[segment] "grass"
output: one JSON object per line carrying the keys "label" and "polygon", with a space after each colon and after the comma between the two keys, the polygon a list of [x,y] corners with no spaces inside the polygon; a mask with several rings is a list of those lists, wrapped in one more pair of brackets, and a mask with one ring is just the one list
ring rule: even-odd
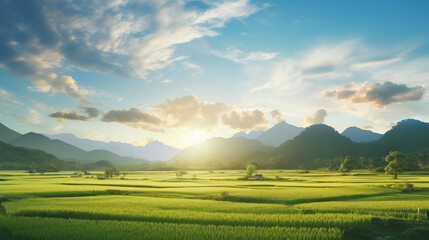
{"label": "grass", "polygon": [[[379,237],[393,239],[417,239],[428,230],[429,198],[429,174],[401,174],[398,181],[382,174],[357,172],[346,175],[330,172],[312,172],[304,174],[294,171],[269,170],[260,172],[270,180],[258,181],[237,180],[245,171],[193,171],[188,174],[193,178],[176,178],[175,172],[130,172],[125,179],[115,179],[97,180],[94,173],[80,177],[71,177],[74,172],[66,172],[39,174],[29,174],[22,171],[0,171],[3,180],[0,184],[0,238],[5,239],[188,239],[375,239]],[[413,184],[413,188],[406,191],[400,186]]]}

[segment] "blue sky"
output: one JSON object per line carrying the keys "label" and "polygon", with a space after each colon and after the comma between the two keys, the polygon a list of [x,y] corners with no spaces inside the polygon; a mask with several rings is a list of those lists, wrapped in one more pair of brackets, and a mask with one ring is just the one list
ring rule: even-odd
{"label": "blue sky", "polygon": [[424,1],[279,1],[230,0],[220,1],[126,0],[104,1],[7,1],[0,2],[0,122],[22,133],[30,131],[46,133],[73,133],[79,137],[107,141],[120,141],[140,145],[156,140],[182,148],[214,136],[228,137],[238,131],[263,130],[282,120],[298,126],[324,123],[332,126],[341,132],[348,126],[356,126],[383,133],[398,121],[409,117],[429,121],[429,99],[426,90],[429,80],[429,3]]}

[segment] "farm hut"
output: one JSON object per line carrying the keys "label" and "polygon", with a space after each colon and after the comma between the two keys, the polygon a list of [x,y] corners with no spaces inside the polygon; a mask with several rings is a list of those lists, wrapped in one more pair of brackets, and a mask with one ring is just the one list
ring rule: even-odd
{"label": "farm hut", "polygon": [[264,180],[263,175],[261,174],[255,174],[254,178],[256,179],[254,180]]}

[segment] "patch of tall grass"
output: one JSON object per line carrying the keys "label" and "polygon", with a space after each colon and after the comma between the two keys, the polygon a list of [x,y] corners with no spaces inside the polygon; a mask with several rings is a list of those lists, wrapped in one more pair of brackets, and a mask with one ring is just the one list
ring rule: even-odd
{"label": "patch of tall grass", "polygon": [[231,226],[221,226],[194,224],[159,223],[116,221],[98,221],[84,220],[31,217],[20,217],[0,216],[0,228],[6,229],[14,239],[54,240],[63,239],[77,240],[86,239],[100,240],[119,239],[167,239],[184,239],[189,240],[198,239],[238,239],[248,240],[259,239],[282,239],[307,240],[311,239],[328,240],[338,240],[342,238],[342,231],[336,228],[296,228],[274,227]]}

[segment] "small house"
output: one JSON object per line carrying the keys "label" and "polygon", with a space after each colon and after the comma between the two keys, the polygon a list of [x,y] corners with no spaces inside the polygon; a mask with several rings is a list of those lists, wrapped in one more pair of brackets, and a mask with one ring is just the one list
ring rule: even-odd
{"label": "small house", "polygon": [[254,178],[256,179],[254,180],[264,180],[263,175],[261,174],[255,174]]}

